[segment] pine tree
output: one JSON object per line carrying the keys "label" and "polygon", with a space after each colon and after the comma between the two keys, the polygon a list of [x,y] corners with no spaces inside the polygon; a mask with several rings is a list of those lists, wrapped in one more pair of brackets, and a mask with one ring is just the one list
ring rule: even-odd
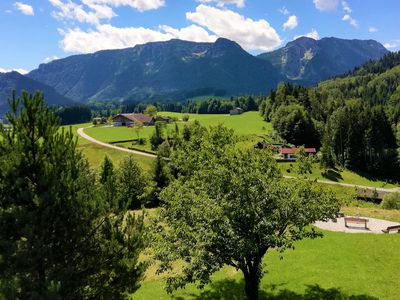
{"label": "pine tree", "polygon": [[108,203],[110,208],[118,209],[117,189],[116,182],[116,176],[113,164],[110,158],[106,155],[101,166],[100,173],[100,177],[99,181],[101,185],[101,189],[105,198],[106,202]]}
{"label": "pine tree", "polygon": [[0,298],[27,299],[76,299],[91,298],[108,299],[112,295],[112,299],[122,299],[125,293],[133,293],[136,289],[146,266],[138,261],[139,252],[144,248],[143,229],[143,217],[135,217],[124,213],[113,214],[108,209],[108,205],[97,191],[95,177],[86,160],[76,149],[76,139],[71,131],[60,130],[56,116],[45,106],[42,94],[29,95],[23,91],[22,99],[13,97],[10,101],[11,111],[7,116],[13,130],[1,133],[0,146],[0,286],[9,288],[0,290]]}

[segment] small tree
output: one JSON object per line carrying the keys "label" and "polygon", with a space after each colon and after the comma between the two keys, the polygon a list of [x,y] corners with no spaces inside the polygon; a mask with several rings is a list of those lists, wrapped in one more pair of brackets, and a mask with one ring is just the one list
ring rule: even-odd
{"label": "small tree", "polygon": [[305,151],[305,150],[304,146],[300,146],[302,147],[299,147],[297,154],[296,152],[297,158],[297,173],[300,175],[312,174],[312,157],[308,155]]}
{"label": "small tree", "polygon": [[132,155],[126,156],[121,161],[117,175],[117,179],[119,206],[121,208],[140,208],[141,204],[141,196],[143,195],[146,185],[147,181],[144,175],[142,170],[138,164],[135,160]]}
{"label": "small tree", "polygon": [[189,115],[188,114],[184,114],[182,118],[182,121],[185,122],[189,121]]}
{"label": "small tree", "polygon": [[106,155],[102,163],[100,170],[100,177],[99,181],[101,185],[102,191],[104,194],[105,199],[110,206],[110,208],[114,208],[112,209],[118,208],[117,198],[116,175],[115,173],[113,164],[110,158]]}
{"label": "small tree", "polygon": [[150,139],[152,150],[157,150],[159,145],[164,141],[163,135],[164,133],[164,129],[165,123],[163,122],[156,122],[155,125],[155,129],[153,134]]}
{"label": "small tree", "polygon": [[139,144],[144,144],[145,142],[145,140],[140,138],[140,133],[143,129],[144,125],[143,123],[139,121],[135,121],[134,128],[137,135],[137,139]]}
{"label": "small tree", "polygon": [[[240,151],[230,146],[232,141],[231,132],[220,126],[209,132],[206,131],[201,139],[197,136],[184,145],[183,154],[172,154],[172,163],[187,168],[180,173],[185,174],[170,184],[161,194],[161,198],[164,203],[156,227],[157,237],[155,246],[156,258],[161,262],[159,272],[171,270],[173,262],[177,260],[185,262],[181,272],[167,278],[167,292],[183,287],[188,283],[197,281],[200,288],[210,281],[210,276],[225,265],[229,265],[243,272],[245,283],[245,292],[248,299],[258,299],[259,284],[263,274],[262,259],[269,250],[274,248],[280,251],[293,247],[295,241],[305,238],[314,238],[321,235],[308,226],[318,220],[325,220],[335,217],[339,210],[338,201],[331,195],[316,187],[309,181],[283,179],[275,161],[270,154],[263,151]],[[196,145],[198,151],[189,151]]]}
{"label": "small tree", "polygon": [[157,115],[157,107],[153,105],[148,105],[145,110],[144,113],[144,114],[154,117]]}

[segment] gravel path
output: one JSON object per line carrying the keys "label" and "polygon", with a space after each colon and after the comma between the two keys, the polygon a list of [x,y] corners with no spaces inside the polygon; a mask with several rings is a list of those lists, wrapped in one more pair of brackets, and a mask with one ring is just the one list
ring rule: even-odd
{"label": "gravel path", "polygon": [[[375,190],[388,193],[400,191],[400,188],[384,188],[368,186],[358,185],[345,183],[330,181],[325,180],[321,180],[317,179],[319,180],[315,180],[319,183],[334,185],[338,185],[348,187],[357,187],[357,188],[362,190],[364,189]],[[291,179],[295,179],[297,177],[291,176],[282,176],[285,178]]]}
{"label": "gravel path", "polygon": [[[367,225],[368,229],[365,229],[363,224],[347,223],[351,226],[345,227],[344,217],[340,217],[342,218],[337,218],[337,222],[330,221],[326,222],[321,222],[319,221],[314,224],[317,227],[324,230],[351,233],[366,233],[383,234],[382,230],[390,226],[400,225],[400,223],[397,223],[379,219],[373,218],[364,218],[368,220]],[[396,233],[396,231],[392,231],[391,233]]]}
{"label": "gravel path", "polygon": [[91,142],[101,146],[129,153],[140,155],[153,158],[156,158],[157,156],[153,154],[148,153],[135,150],[128,149],[116,146],[103,142],[102,142],[91,137],[84,132],[84,128],[79,128],[78,130],[77,128],[77,133],[83,138]]}

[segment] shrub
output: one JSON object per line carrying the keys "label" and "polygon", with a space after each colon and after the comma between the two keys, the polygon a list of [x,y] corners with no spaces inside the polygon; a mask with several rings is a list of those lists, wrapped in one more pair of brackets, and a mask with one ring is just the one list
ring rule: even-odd
{"label": "shrub", "polygon": [[387,209],[396,209],[400,210],[400,192],[394,192],[396,193],[391,193],[384,196],[383,199],[382,204],[382,208]]}
{"label": "shrub", "polygon": [[189,120],[189,115],[188,114],[184,114],[182,118],[183,121],[186,122]]}

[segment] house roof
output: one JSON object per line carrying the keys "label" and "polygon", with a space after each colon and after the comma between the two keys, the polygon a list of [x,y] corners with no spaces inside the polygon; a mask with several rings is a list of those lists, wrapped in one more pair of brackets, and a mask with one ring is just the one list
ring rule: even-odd
{"label": "house roof", "polygon": [[[291,147],[293,148],[281,148],[280,153],[283,154],[296,154],[298,152],[299,148],[295,147]],[[315,153],[317,152],[315,148],[304,148],[305,152],[308,153]]]}
{"label": "house roof", "polygon": [[147,115],[140,113],[122,113],[120,114],[119,114],[112,119],[114,119],[120,116],[122,116],[134,122],[137,121],[144,123],[150,123],[153,119],[154,118]]}

